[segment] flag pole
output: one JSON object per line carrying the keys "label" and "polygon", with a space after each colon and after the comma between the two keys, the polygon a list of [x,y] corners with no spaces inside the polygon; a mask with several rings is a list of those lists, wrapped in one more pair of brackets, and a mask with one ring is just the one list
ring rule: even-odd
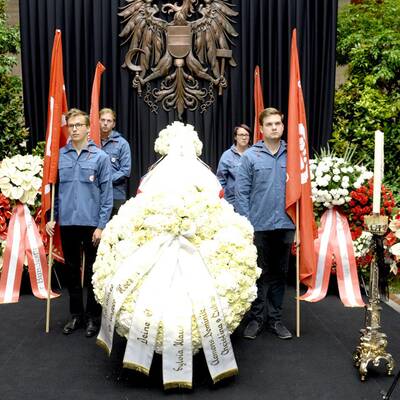
{"label": "flag pole", "polygon": [[[49,244],[48,269],[48,286],[47,295],[46,318],[46,333],[49,333],[50,315],[51,288],[51,276],[53,260],[53,243],[54,233],[51,237],[50,235]],[[50,221],[53,222],[54,220],[54,214],[55,192],[55,185],[51,184],[51,209]]]}
{"label": "flag pole", "polygon": [[300,338],[300,253],[300,241],[299,216],[299,202],[297,199],[296,204],[296,336]]}

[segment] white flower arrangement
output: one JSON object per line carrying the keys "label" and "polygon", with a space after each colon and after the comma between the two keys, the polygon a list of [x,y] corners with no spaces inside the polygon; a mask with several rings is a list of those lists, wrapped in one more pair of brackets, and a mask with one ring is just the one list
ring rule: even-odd
{"label": "white flower arrangement", "polygon": [[178,121],[175,121],[159,132],[159,137],[156,139],[154,148],[157,153],[163,156],[168,154],[172,148],[181,148],[182,151],[186,153],[194,148],[197,156],[201,156],[203,145],[199,138],[197,133],[192,125],[183,123]]}
{"label": "white flower arrangement", "polygon": [[363,257],[369,252],[371,248],[371,244],[373,235],[369,232],[367,231],[363,231],[361,235],[355,240],[353,242],[355,256],[356,258]]}
{"label": "white flower arrangement", "polygon": [[323,152],[320,157],[310,160],[310,167],[312,194],[313,201],[316,207],[331,208],[335,206],[342,206],[351,200],[350,192],[354,189],[361,187],[363,183],[372,178],[373,173],[367,170],[366,167],[359,165],[354,165],[350,162],[352,154],[347,154],[343,157],[337,157],[332,154],[328,152]]}
{"label": "white flower arrangement", "polygon": [[34,206],[36,197],[40,190],[42,181],[43,160],[40,157],[31,155],[15,155],[17,156],[3,159],[0,166],[0,190],[4,195],[11,200],[19,201]]}
{"label": "white flower arrangement", "polygon": [[390,251],[399,261],[400,257],[400,218],[397,216],[390,221],[389,227],[394,233],[398,241],[390,247]]}
{"label": "white flower arrangement", "polygon": [[[104,230],[94,266],[93,282],[95,295],[99,303],[104,305],[106,284],[115,274],[119,266],[137,249],[160,235],[169,234],[176,237],[183,236],[191,242],[199,251],[214,281],[215,288],[219,296],[226,324],[230,334],[236,328],[258,293],[255,283],[260,271],[256,264],[256,249],[253,243],[253,228],[247,219],[234,212],[233,207],[224,200],[205,191],[192,189],[181,193],[142,193],[126,202],[120,209],[119,213],[109,222]],[[132,317],[139,290],[147,276],[138,277],[139,282],[134,291],[128,295],[120,311],[117,315],[116,330],[122,336],[128,337]],[[202,346],[195,318],[192,315],[192,347],[195,354]],[[162,353],[162,324],[160,324],[157,336],[156,352]]]}

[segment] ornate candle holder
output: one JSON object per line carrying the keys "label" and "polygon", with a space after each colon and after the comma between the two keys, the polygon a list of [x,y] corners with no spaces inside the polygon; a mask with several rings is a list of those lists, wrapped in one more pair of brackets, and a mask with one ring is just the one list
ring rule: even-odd
{"label": "ornate candle holder", "polygon": [[379,239],[385,234],[388,228],[388,217],[375,214],[365,217],[365,222],[369,230],[373,235],[374,258],[370,266],[370,279],[369,290],[370,294],[369,303],[366,307],[365,328],[360,330],[361,335],[359,344],[353,354],[353,359],[355,366],[359,368],[361,382],[365,380],[367,373],[367,368],[371,361],[374,366],[378,366],[381,360],[386,360],[387,375],[392,375],[395,365],[394,359],[391,354],[386,352],[387,342],[387,335],[380,331],[380,315],[382,307],[380,305],[380,297],[378,285],[379,277],[379,272],[377,260],[377,248]]}

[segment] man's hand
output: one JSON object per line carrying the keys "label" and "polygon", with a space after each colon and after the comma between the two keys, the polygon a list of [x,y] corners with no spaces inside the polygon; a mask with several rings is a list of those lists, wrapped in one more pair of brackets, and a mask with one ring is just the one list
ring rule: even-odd
{"label": "man's hand", "polygon": [[94,246],[98,246],[99,245],[102,233],[102,229],[98,228],[97,227],[93,233],[92,240],[92,242]]}
{"label": "man's hand", "polygon": [[47,223],[45,227],[46,231],[49,236],[53,236],[54,234],[55,226],[56,222],[54,221],[51,221],[47,222]]}

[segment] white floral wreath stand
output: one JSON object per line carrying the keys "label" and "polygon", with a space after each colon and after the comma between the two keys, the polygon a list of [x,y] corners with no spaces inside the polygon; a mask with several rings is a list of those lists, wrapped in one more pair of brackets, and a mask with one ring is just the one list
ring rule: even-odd
{"label": "white floral wreath stand", "polygon": [[203,348],[209,371],[214,382],[236,374],[238,370],[229,336],[237,326],[255,298],[257,290],[255,283],[259,273],[256,263],[256,250],[253,244],[253,229],[247,219],[235,213],[232,206],[220,197],[222,188],[215,176],[196,156],[200,154],[202,145],[192,126],[175,122],[160,133],[155,145],[156,151],[165,155],[143,179],[136,197],[128,200],[105,228],[94,267],[93,281],[96,298],[103,307],[102,324],[97,343],[111,353],[114,329],[128,340],[123,362],[124,367],[149,374],[154,351],[163,355],[163,388],[192,388],[192,355]]}

